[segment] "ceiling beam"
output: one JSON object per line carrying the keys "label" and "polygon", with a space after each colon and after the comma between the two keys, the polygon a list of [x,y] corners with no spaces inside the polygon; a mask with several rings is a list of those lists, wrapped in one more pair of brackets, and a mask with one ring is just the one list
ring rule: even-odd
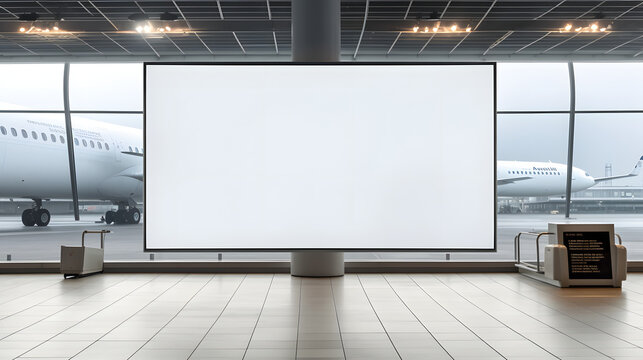
{"label": "ceiling beam", "polygon": [[[418,56],[422,53],[432,40],[436,34],[434,33],[433,32],[427,41],[426,41],[418,52],[417,54]],[[447,2],[443,11],[441,12],[438,20],[441,20],[448,9],[452,1],[451,0]]]}
{"label": "ceiling beam", "polygon": [[131,55],[132,53],[111,37],[108,35],[104,33],[102,33],[102,34],[118,46],[126,52]]}
{"label": "ceiling beam", "polygon": [[[494,0],[485,13],[481,18],[473,29],[473,31],[476,31],[495,5],[497,1],[498,0]],[[449,54],[453,53],[462,42],[464,42],[471,33],[472,32],[467,32],[463,38],[453,47],[449,53]]]}
{"label": "ceiling beam", "polygon": [[[390,54],[390,53],[402,34],[402,32],[398,32],[398,34],[388,50],[386,54]],[[410,11],[413,4],[413,0],[410,0],[407,9],[403,18],[405,20],[407,19]]]}
{"label": "ceiling beam", "polygon": [[362,40],[366,27],[367,20],[368,16],[369,6],[369,0],[366,0],[364,17],[361,31],[357,45],[355,51],[353,55],[353,59],[356,59]]}

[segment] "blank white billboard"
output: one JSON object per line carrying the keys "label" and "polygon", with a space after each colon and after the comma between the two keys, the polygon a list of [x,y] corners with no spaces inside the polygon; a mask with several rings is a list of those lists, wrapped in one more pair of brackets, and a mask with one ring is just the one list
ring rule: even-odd
{"label": "blank white billboard", "polygon": [[146,67],[145,130],[145,246],[147,250],[281,250],[304,249],[378,250],[495,250],[495,64],[364,64],[348,65],[254,64],[235,65],[147,63]]}

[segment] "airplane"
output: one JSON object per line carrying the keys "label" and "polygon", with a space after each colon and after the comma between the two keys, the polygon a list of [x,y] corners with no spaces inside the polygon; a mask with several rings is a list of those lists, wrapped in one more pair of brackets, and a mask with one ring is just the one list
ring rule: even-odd
{"label": "airplane", "polygon": [[[567,166],[563,164],[546,162],[502,161],[497,161],[497,196],[541,196],[564,195],[566,191],[566,182]],[[587,189],[600,182],[611,180],[638,176],[643,165],[643,157],[641,157],[631,172],[623,175],[595,178],[589,175],[589,173],[581,169],[573,167],[572,174],[572,187],[571,191],[575,192]]]}
{"label": "airplane", "polygon": [[[49,211],[43,207],[43,199],[72,199],[66,136],[63,117],[50,115],[35,117],[23,114],[16,114],[12,119],[4,118],[0,119],[0,197],[9,198],[25,198],[33,200],[32,208],[24,210],[22,214],[22,223],[26,226],[47,226],[51,218]],[[107,211],[104,217],[107,224],[135,224],[141,221],[141,213],[136,204],[142,201],[143,187],[143,163],[142,130],[83,118],[75,116],[72,120],[78,195],[79,199],[109,201],[118,206],[117,211]]]}
{"label": "airplane", "polygon": [[[0,119],[0,197],[11,198],[25,198],[33,200],[32,208],[22,211],[22,221],[25,226],[47,226],[51,218],[49,211],[43,207],[43,199],[71,199],[71,191],[65,127],[61,116],[42,116],[32,121],[27,115],[21,114],[11,119]],[[75,116],[72,121],[79,199],[109,201],[118,206],[117,211],[107,211],[104,217],[107,224],[135,224],[140,222],[141,213],[136,204],[142,201],[143,187],[143,163],[142,130],[83,118]],[[561,195],[565,193],[567,166],[562,164],[546,162],[497,161],[497,196],[538,196]],[[603,181],[637,176],[643,165],[642,156],[631,173],[624,175],[594,178],[582,169],[573,167],[572,192],[583,190]]]}

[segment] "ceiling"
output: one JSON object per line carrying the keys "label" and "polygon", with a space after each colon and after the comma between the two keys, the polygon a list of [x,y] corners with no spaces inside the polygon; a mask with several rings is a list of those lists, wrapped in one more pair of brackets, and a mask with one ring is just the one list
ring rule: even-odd
{"label": "ceiling", "polygon": [[[342,54],[345,59],[480,59],[537,59],[582,58],[639,61],[643,58],[643,1],[364,1],[342,1]],[[0,60],[59,59],[191,59],[270,58],[291,56],[290,1],[145,1],[124,1],[93,0],[89,1],[0,1]],[[153,27],[171,26],[171,33],[140,33],[135,30],[137,24],[128,18],[134,14],[145,14]],[[471,31],[423,33],[424,26],[432,27],[437,21],[446,26],[457,24],[460,30],[469,26]],[[609,27],[607,31],[559,32],[567,24],[584,28],[596,22],[601,27]],[[49,28],[57,21],[62,33],[20,33],[19,28]],[[164,22],[157,20],[165,11],[177,16],[177,20]],[[20,21],[21,17],[33,13],[39,15],[36,21]],[[411,30],[416,24],[421,29],[417,34]]]}

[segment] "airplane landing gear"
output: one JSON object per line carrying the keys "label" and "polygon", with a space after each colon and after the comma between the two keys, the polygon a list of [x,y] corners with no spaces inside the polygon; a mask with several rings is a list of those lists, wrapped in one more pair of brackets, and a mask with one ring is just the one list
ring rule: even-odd
{"label": "airplane landing gear", "polygon": [[137,208],[124,203],[119,203],[118,206],[119,207],[117,211],[107,211],[105,215],[105,222],[108,224],[139,224],[141,217],[140,210]]}
{"label": "airplane landing gear", "polygon": [[31,209],[27,209],[23,211],[22,216],[22,221],[24,226],[32,226],[36,225],[41,226],[46,226],[49,224],[51,217],[49,211],[46,209],[42,208],[42,199],[34,199],[34,203]]}

